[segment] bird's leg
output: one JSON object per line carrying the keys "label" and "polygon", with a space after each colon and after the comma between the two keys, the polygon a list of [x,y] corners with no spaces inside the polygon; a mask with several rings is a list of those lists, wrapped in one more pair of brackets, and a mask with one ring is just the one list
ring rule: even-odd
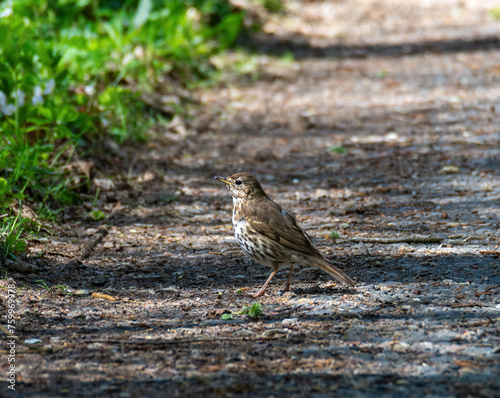
{"label": "bird's leg", "polygon": [[254,295],[254,297],[258,297],[263,295],[265,290],[267,287],[267,286],[276,273],[278,272],[279,268],[280,267],[275,267],[268,279],[267,279],[265,283],[257,294]]}
{"label": "bird's leg", "polygon": [[286,286],[284,290],[286,292],[290,291],[290,283],[294,267],[293,264],[290,267],[290,271],[288,277]]}

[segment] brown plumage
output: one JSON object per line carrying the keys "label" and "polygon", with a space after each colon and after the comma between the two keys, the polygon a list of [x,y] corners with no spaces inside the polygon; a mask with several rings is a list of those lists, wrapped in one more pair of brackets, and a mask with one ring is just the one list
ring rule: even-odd
{"label": "brown plumage", "polygon": [[350,286],[355,286],[354,281],[343,272],[328,262],[318,250],[304,231],[297,225],[295,217],[283,209],[266,195],[260,184],[254,176],[248,173],[238,173],[228,177],[214,177],[227,185],[233,198],[233,211],[232,220],[236,239],[243,250],[247,253],[256,261],[273,269],[272,273],[256,296],[262,295],[270,281],[283,264],[289,263],[291,266],[285,291],[289,290],[291,277],[293,270],[293,264],[318,267],[331,275],[338,280]]}

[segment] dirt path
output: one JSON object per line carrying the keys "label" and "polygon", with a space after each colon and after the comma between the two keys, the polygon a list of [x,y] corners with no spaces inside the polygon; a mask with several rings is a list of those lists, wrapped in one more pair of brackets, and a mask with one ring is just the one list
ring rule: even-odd
{"label": "dirt path", "polygon": [[[54,235],[30,245],[30,261],[40,267],[39,273],[27,276],[14,273],[0,283],[17,285],[16,389],[22,397],[72,396],[151,397],[221,396],[366,397],[500,397],[500,275],[499,271],[500,131],[500,24],[487,16],[496,1],[356,1],[288,2],[289,13],[285,19],[272,21],[246,45],[260,50],[247,77],[199,95],[204,104],[193,127],[180,125],[164,128],[150,146],[117,154],[113,177],[115,188],[102,192],[96,205],[108,215],[109,232],[80,263],[61,268],[79,253],[83,244],[99,235],[99,224],[85,218],[86,209],[74,209]],[[270,272],[242,255],[232,236],[230,195],[212,176],[248,170],[259,177],[270,197],[293,212],[324,253],[359,283],[355,289],[344,289],[323,272],[308,267],[295,271],[291,293],[280,292],[288,270],[281,270],[262,299],[263,314],[257,321],[237,312],[254,302],[245,289],[256,292]],[[410,241],[421,236],[439,239],[440,243],[421,244]],[[0,370],[5,377],[9,366],[4,345]],[[285,51],[294,53],[294,61],[270,57]],[[22,342],[35,338],[42,342],[31,346]],[[7,396],[7,381],[3,381],[1,396]],[[220,319],[224,313],[233,313],[233,320]],[[340,238],[330,239],[333,230]]]}

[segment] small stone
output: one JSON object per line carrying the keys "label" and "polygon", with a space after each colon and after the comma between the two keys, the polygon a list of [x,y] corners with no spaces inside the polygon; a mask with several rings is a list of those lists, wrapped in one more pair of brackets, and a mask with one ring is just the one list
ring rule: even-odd
{"label": "small stone", "polygon": [[451,165],[446,165],[448,166],[443,166],[439,172],[439,174],[447,175],[450,174],[455,174],[459,172],[459,168],[455,166]]}
{"label": "small stone", "polygon": [[232,335],[239,337],[246,337],[256,334],[252,331],[247,329],[244,329],[237,331]]}
{"label": "small stone", "polygon": [[27,339],[23,342],[26,344],[30,344],[28,345],[40,343],[43,341],[41,339],[35,338],[30,338],[32,339]]}
{"label": "small stone", "polygon": [[392,346],[392,350],[398,352],[407,352],[410,346],[408,343],[401,341],[396,343]]}
{"label": "small stone", "polygon": [[198,349],[192,349],[191,352],[191,358],[198,359],[196,358],[201,358],[202,356],[201,351]]}
{"label": "small stone", "polygon": [[37,266],[34,265],[21,260],[17,260],[19,261],[14,262],[9,265],[10,269],[17,272],[26,274],[33,273],[37,272],[39,270]]}
{"label": "small stone", "polygon": [[266,330],[266,331],[262,333],[262,337],[271,337],[277,334],[283,334],[287,332],[286,330],[274,328],[272,329]]}
{"label": "small stone", "polygon": [[158,289],[164,292],[173,293],[181,292],[179,291],[181,290],[174,286],[170,286],[162,289]]}
{"label": "small stone", "polygon": [[95,186],[103,190],[110,190],[115,189],[115,185],[113,181],[108,179],[101,179],[95,178],[94,181]]}
{"label": "small stone", "polygon": [[286,318],[282,320],[281,323],[285,325],[292,325],[298,323],[298,318]]}
{"label": "small stone", "polygon": [[325,189],[316,189],[313,195],[312,196],[313,199],[328,198],[330,195],[330,191]]}

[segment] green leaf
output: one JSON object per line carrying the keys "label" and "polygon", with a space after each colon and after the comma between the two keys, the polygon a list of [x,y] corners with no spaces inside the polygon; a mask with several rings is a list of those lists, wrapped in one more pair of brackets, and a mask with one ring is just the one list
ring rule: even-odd
{"label": "green leaf", "polygon": [[26,251],[27,247],[27,242],[21,239],[18,239],[15,243],[13,249],[14,247],[14,251],[18,253],[22,253]]}
{"label": "green leaf", "polygon": [[330,233],[329,237],[332,239],[336,239],[340,238],[340,234],[336,231],[332,230]]}
{"label": "green leaf", "polygon": [[16,233],[12,232],[6,237],[6,243],[8,247],[14,247],[17,239]]}
{"label": "green leaf", "polygon": [[328,147],[328,152],[334,152],[340,154],[347,153],[347,149],[345,147],[339,146],[333,146],[329,148]]}
{"label": "green leaf", "polygon": [[47,284],[43,279],[40,279],[35,281],[39,287],[45,289],[45,290],[49,290],[50,289]]}
{"label": "green leaf", "polygon": [[147,21],[148,20],[151,13],[152,8],[152,4],[151,0],[140,0],[140,1],[133,19],[133,22],[135,30],[139,30]]}
{"label": "green leaf", "polygon": [[489,11],[489,15],[494,19],[496,20],[500,20],[500,7],[495,7],[497,8],[494,8]]}
{"label": "green leaf", "polygon": [[256,302],[250,306],[244,307],[239,313],[247,315],[252,318],[257,318],[262,315],[263,311],[262,306],[260,303]]}
{"label": "green leaf", "polygon": [[106,219],[106,217],[105,213],[99,210],[92,210],[89,215],[93,220],[97,221]]}
{"label": "green leaf", "polygon": [[52,121],[55,119],[54,116],[53,110],[47,107],[42,107],[38,109],[38,111],[39,115],[47,119],[47,121]]}
{"label": "green leaf", "polygon": [[271,12],[272,13],[278,13],[283,11],[284,9],[284,5],[282,0],[261,0],[263,5],[267,11]]}
{"label": "green leaf", "polygon": [[377,73],[377,77],[380,78],[385,78],[387,75],[387,71],[383,70],[378,70]]}
{"label": "green leaf", "polygon": [[166,197],[161,197],[159,200],[159,201],[167,203],[171,203],[179,199],[177,196],[170,196]]}
{"label": "green leaf", "polygon": [[78,118],[79,114],[72,106],[64,106],[62,107],[61,107],[58,113],[57,118],[58,123],[63,123],[72,122],[76,120]]}
{"label": "green leaf", "polygon": [[233,320],[233,318],[232,314],[230,314],[224,313],[226,314],[222,314],[221,319],[224,320]]}
{"label": "green leaf", "polygon": [[0,177],[0,191],[1,193],[4,189],[8,189],[8,183],[6,179]]}

